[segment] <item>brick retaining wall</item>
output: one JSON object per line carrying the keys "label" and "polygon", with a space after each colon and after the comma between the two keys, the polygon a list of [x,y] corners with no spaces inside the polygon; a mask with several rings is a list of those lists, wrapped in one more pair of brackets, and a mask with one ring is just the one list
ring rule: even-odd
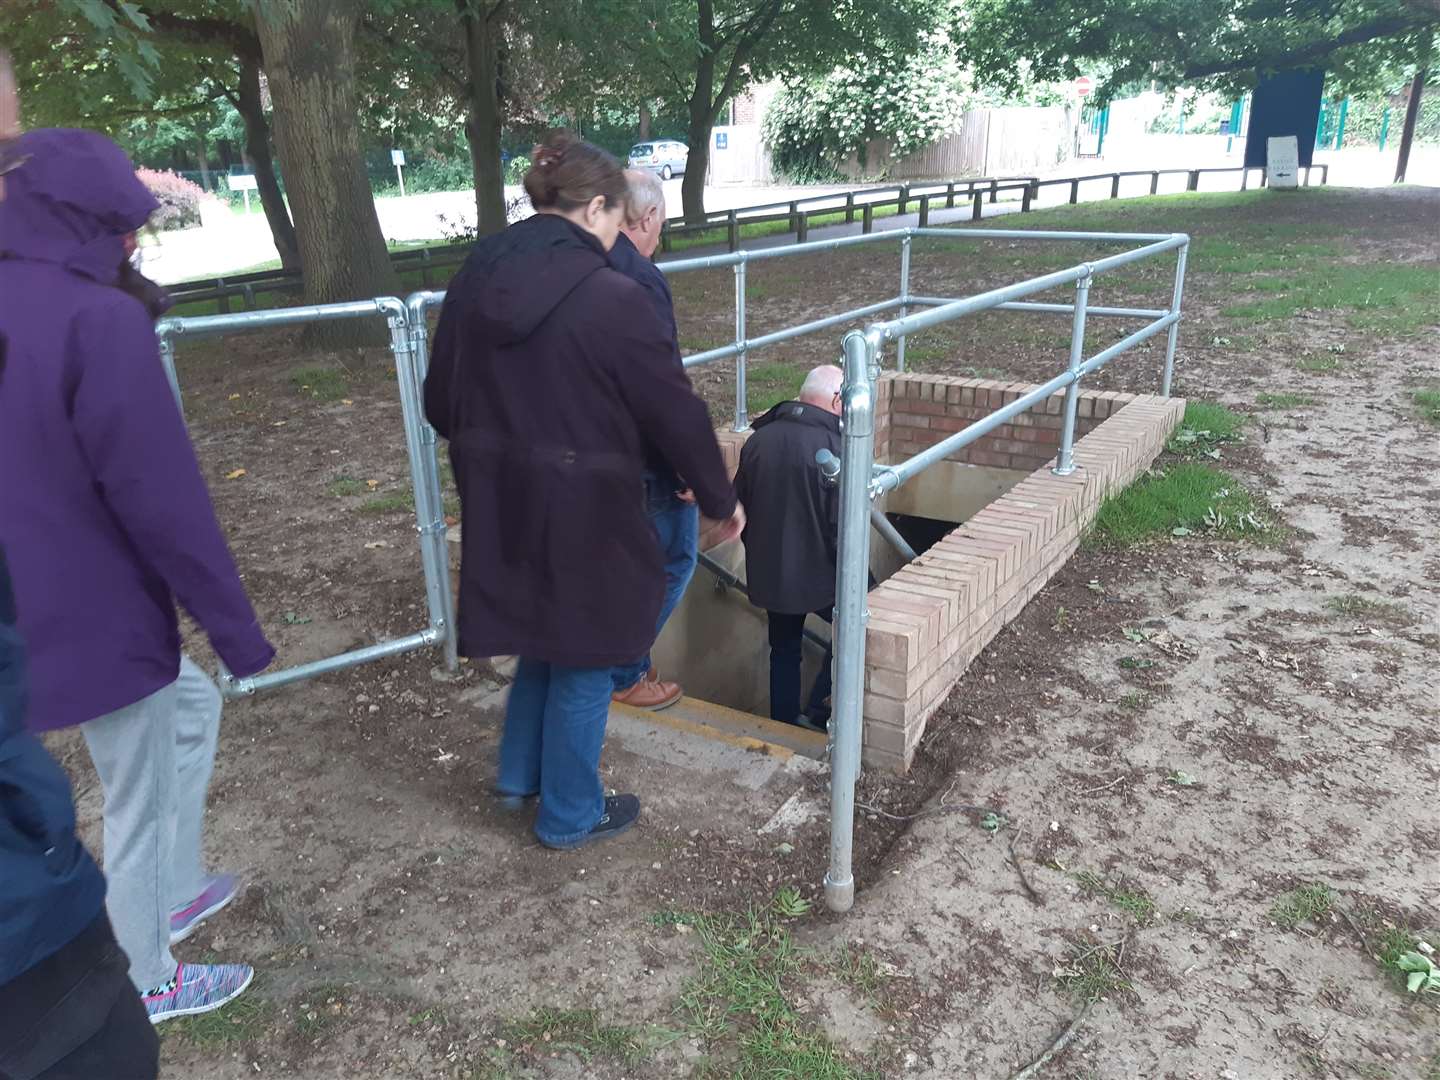
{"label": "brick retaining wall", "polygon": [[[905,771],[929,719],[973,659],[1065,563],[1108,493],[1128,485],[1147,469],[1183,416],[1183,399],[1089,391],[1081,394],[1073,475],[1057,478],[1050,471],[1059,442],[1063,393],[1017,418],[949,459],[969,464],[1027,471],[1032,473],[870,593],[864,712],[864,764]],[[1033,389],[1026,384],[889,373],[877,383],[876,460],[892,461],[911,456]],[[716,432],[732,476],[747,433]]]}

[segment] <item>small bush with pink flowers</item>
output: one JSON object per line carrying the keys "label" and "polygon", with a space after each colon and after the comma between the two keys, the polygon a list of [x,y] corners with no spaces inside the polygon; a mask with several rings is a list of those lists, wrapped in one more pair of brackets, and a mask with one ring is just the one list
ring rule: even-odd
{"label": "small bush with pink flowers", "polygon": [[138,177],[160,204],[150,220],[151,227],[160,230],[178,229],[201,224],[201,201],[205,193],[200,186],[173,172],[151,170],[143,167],[136,170]]}

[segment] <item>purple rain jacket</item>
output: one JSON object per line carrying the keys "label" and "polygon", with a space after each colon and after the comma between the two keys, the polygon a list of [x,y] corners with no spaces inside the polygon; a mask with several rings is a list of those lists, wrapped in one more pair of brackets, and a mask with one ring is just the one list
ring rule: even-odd
{"label": "purple rain jacket", "polygon": [[156,206],[122,149],[92,132],[50,129],[31,131],[0,147],[7,192],[0,204],[0,333],[7,341],[5,367],[0,372],[0,545],[7,550],[23,636],[28,643],[31,702],[26,724],[37,732],[81,723],[135,703],[177,679],[180,653],[176,598],[193,615],[226,665],[239,677],[265,668],[274,655],[243,589],[159,358],[153,323],[142,303],[115,286],[124,257],[123,237],[142,226]]}

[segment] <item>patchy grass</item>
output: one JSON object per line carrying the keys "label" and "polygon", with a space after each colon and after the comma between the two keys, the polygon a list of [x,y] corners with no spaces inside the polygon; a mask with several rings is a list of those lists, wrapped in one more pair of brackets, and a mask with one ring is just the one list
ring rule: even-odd
{"label": "patchy grass", "polygon": [[306,1038],[314,1039],[319,1037],[340,1018],[343,1013],[348,991],[343,986],[326,984],[311,989],[295,1006],[294,1024],[296,1031]]}
{"label": "patchy grass", "polygon": [[1292,930],[1307,922],[1318,925],[1330,912],[1334,906],[1335,895],[1329,887],[1321,883],[1314,883],[1293,889],[1280,897],[1270,910],[1269,917],[1281,929]]}
{"label": "patchy grass", "polygon": [[747,406],[752,417],[757,416],[781,402],[793,399],[799,392],[805,373],[797,365],[782,362],[747,363]]}
{"label": "patchy grass", "polygon": [[1281,410],[1287,410],[1314,406],[1318,404],[1317,398],[1303,394],[1283,392],[1276,393],[1268,392],[1261,392],[1256,399],[1256,403],[1259,407]]}
{"label": "patchy grass", "polygon": [[1116,995],[1133,993],[1133,987],[1120,966],[1123,943],[1097,943],[1081,942],[1073,944],[1063,963],[1056,968],[1053,976],[1077,998],[1084,1002],[1096,1002]]}
{"label": "patchy grass", "polygon": [[570,1051],[586,1063],[598,1058],[613,1060],[633,1065],[643,1060],[655,1045],[655,1033],[644,1029],[603,1023],[595,1009],[562,1009],[543,1007],[537,1009],[525,1020],[511,1022],[503,1028],[503,1037],[521,1050]]}
{"label": "patchy grass", "polygon": [[249,992],[217,1011],[196,1016],[178,1018],[167,1022],[157,1030],[165,1041],[182,1040],[202,1049],[218,1052],[227,1051],[236,1044],[258,1041],[266,1036],[276,1018],[277,1010],[275,1003],[263,997],[257,996],[252,985]]}
{"label": "patchy grass", "polygon": [[334,478],[327,486],[327,493],[333,497],[342,498],[357,496],[366,493],[367,487],[364,481],[347,475],[341,475]]}
{"label": "patchy grass", "polygon": [[1327,597],[1324,602],[1324,608],[1333,614],[1347,618],[1398,625],[1410,625],[1415,621],[1406,608],[1399,604],[1387,601],[1373,599],[1357,593],[1349,593]]}
{"label": "patchy grass", "polygon": [[1108,498],[1100,509],[1092,533],[1092,542],[1111,547],[1125,547],[1157,536],[1202,534],[1214,538],[1237,539],[1273,536],[1276,532],[1268,513],[1256,503],[1252,495],[1231,475],[1206,465],[1189,462],[1152,470],[1127,489]]}
{"label": "patchy grass", "polygon": [[1123,694],[1117,701],[1117,705],[1122,709],[1132,712],[1142,712],[1150,705],[1150,698],[1148,694],[1138,691],[1133,691]]}
{"label": "patchy grass", "polygon": [[297,390],[319,401],[328,402],[337,402],[348,397],[350,393],[348,374],[342,369],[320,365],[313,365],[297,369],[291,373],[290,380]]}
{"label": "patchy grass", "polygon": [[378,515],[402,512],[414,512],[414,501],[413,494],[409,492],[398,492],[391,494],[383,495],[367,501],[358,508],[361,513]]}
{"label": "patchy grass", "polygon": [[1440,428],[1440,389],[1423,389],[1415,391],[1411,398],[1422,419]]}
{"label": "patchy grass", "polygon": [[1335,355],[1316,355],[1302,356],[1296,363],[1297,369],[1311,373],[1325,373],[1337,370],[1340,366],[1340,361]]}
{"label": "patchy grass", "polygon": [[1153,921],[1157,910],[1155,903],[1142,889],[1128,886],[1123,883],[1113,883],[1098,873],[1086,870],[1071,875],[1086,895],[1102,897],[1113,906],[1131,916],[1139,926],[1144,926]]}
{"label": "patchy grass", "polygon": [[1224,316],[1245,321],[1267,321],[1290,318],[1305,310],[1345,311],[1348,324],[1355,329],[1411,334],[1440,321],[1440,291],[1434,287],[1436,268],[1430,265],[1396,264],[1346,264],[1342,269],[1333,265],[1309,268],[1273,277],[1257,277],[1238,284],[1239,292],[1266,296],[1221,309]]}
{"label": "patchy grass", "polygon": [[1166,449],[1180,457],[1195,460],[1204,458],[1217,459],[1221,456],[1220,444],[1239,440],[1242,429],[1248,418],[1216,403],[1194,401],[1188,403],[1180,426],[1168,442]]}
{"label": "patchy grass", "polygon": [[701,971],[687,985],[681,994],[681,1010],[691,1034],[703,1040],[717,1059],[725,1061],[724,1071],[707,1074],[740,1080],[766,1080],[781,1077],[804,1077],[808,1080],[859,1080],[875,1075],[857,1068],[792,1003],[791,998],[803,982],[803,959],[785,927],[772,916],[753,912],[745,917],[693,916],[687,921],[673,924],[693,926],[702,947]]}
{"label": "patchy grass", "polygon": [[884,986],[884,977],[879,962],[872,952],[862,947],[853,946],[848,942],[842,942],[827,966],[836,978],[865,998],[872,1007],[880,1007]]}

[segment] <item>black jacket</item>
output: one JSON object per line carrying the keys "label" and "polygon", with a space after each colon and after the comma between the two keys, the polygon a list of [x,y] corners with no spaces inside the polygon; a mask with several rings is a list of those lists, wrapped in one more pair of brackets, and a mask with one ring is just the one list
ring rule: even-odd
{"label": "black jacket", "polygon": [[753,423],[754,432],[742,448],[735,488],[746,510],[748,525],[743,535],[747,559],[746,572],[751,601],[766,610],[792,615],[830,608],[835,598],[839,488],[823,484],[814,456],[823,447],[838,455],[841,447],[839,418],[823,409],[794,400],[777,405]]}
{"label": "black jacket", "polygon": [[513,654],[568,666],[597,667],[629,662],[650,648],[664,588],[663,560],[643,499],[644,463],[653,453],[687,478],[705,515],[721,519],[731,516],[736,502],[705,406],[674,359],[674,345],[642,288],[613,268],[598,241],[560,216],[539,214],[480,242],[447,291],[425,386],[426,417],[449,443],[464,519],[458,632],[461,653],[474,657]]}

